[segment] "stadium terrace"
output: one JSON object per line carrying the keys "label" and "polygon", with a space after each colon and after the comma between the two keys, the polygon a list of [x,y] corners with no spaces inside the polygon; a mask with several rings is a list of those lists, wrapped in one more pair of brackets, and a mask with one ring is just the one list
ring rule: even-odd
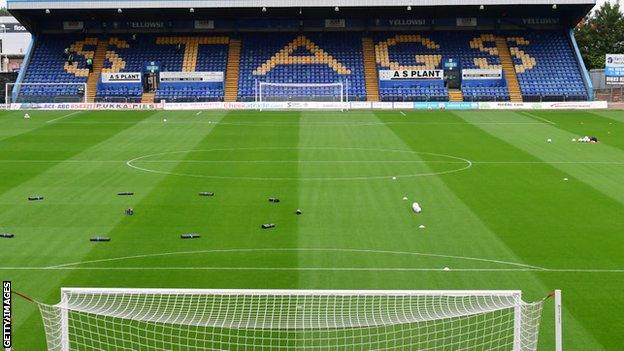
{"label": "stadium terrace", "polygon": [[215,103],[240,103],[229,107],[254,108],[270,102],[272,108],[280,108],[280,102],[306,102],[311,106],[332,108],[369,107],[374,103],[394,107],[394,103],[438,103],[442,106],[476,107],[479,102],[518,103],[571,102],[592,100],[591,84],[570,30],[593,5],[593,1],[570,0],[554,3],[550,1],[420,1],[416,4],[394,1],[343,1],[306,3],[298,1],[121,1],[13,1],[8,1],[8,9],[36,36],[16,83],[7,88],[7,101],[15,108],[35,108],[42,103],[142,103],[146,104],[187,103],[204,103],[203,107],[226,107]]}

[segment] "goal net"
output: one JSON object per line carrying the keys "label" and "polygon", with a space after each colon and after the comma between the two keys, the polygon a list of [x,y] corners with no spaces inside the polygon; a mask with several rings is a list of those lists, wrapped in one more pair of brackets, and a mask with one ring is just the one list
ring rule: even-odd
{"label": "goal net", "polygon": [[536,350],[543,300],[532,303],[522,302],[520,291],[363,291],[239,290],[129,289],[64,288],[61,294],[61,302],[56,305],[39,304],[45,328],[49,351],[86,350],[154,350],[444,350]]}
{"label": "goal net", "polygon": [[345,88],[343,82],[327,83],[276,83],[257,81],[256,98],[256,102],[312,102],[316,101],[321,102],[344,102],[346,98],[345,93]]}
{"label": "goal net", "polygon": [[87,92],[87,83],[6,83],[5,100],[7,104],[22,103],[77,103],[86,102]]}

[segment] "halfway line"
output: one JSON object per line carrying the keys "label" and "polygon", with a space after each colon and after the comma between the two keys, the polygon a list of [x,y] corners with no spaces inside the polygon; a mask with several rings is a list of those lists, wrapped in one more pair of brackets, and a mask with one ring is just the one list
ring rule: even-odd
{"label": "halfway line", "polygon": [[524,114],[529,116],[533,118],[541,120],[552,125],[556,125],[556,123],[547,119],[540,117],[528,112],[524,112]]}
{"label": "halfway line", "polygon": [[51,123],[71,116],[82,112],[84,111],[76,111],[71,113],[70,113],[54,119],[46,121],[46,123]]}

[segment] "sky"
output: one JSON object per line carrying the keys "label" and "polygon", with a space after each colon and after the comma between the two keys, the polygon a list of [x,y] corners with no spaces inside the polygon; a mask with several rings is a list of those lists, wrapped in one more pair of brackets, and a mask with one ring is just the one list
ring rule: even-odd
{"label": "sky", "polygon": [[[608,0],[597,0],[597,6],[601,5],[602,4]],[[620,5],[624,6],[624,0],[618,0],[620,4]],[[6,0],[1,0],[4,1]],[[615,0],[610,0],[613,1]]]}

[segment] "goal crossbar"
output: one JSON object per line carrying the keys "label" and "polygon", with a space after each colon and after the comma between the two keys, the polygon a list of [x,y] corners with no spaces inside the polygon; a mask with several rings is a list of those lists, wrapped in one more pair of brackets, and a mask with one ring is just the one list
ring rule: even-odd
{"label": "goal crossbar", "polygon": [[255,102],[278,101],[323,101],[344,102],[349,99],[347,95],[348,87],[348,81],[342,82],[318,83],[284,83],[274,82],[256,81],[255,92]]}
{"label": "goal crossbar", "polygon": [[516,297],[521,298],[522,294],[521,290],[331,290],[267,289],[174,289],[152,288],[141,288],[137,289],[127,288],[75,288],[61,288],[61,296],[72,293],[89,294],[179,294],[194,295],[198,294],[209,295],[244,295],[251,296],[255,295],[292,296],[351,296],[355,295],[362,296],[499,296]]}

